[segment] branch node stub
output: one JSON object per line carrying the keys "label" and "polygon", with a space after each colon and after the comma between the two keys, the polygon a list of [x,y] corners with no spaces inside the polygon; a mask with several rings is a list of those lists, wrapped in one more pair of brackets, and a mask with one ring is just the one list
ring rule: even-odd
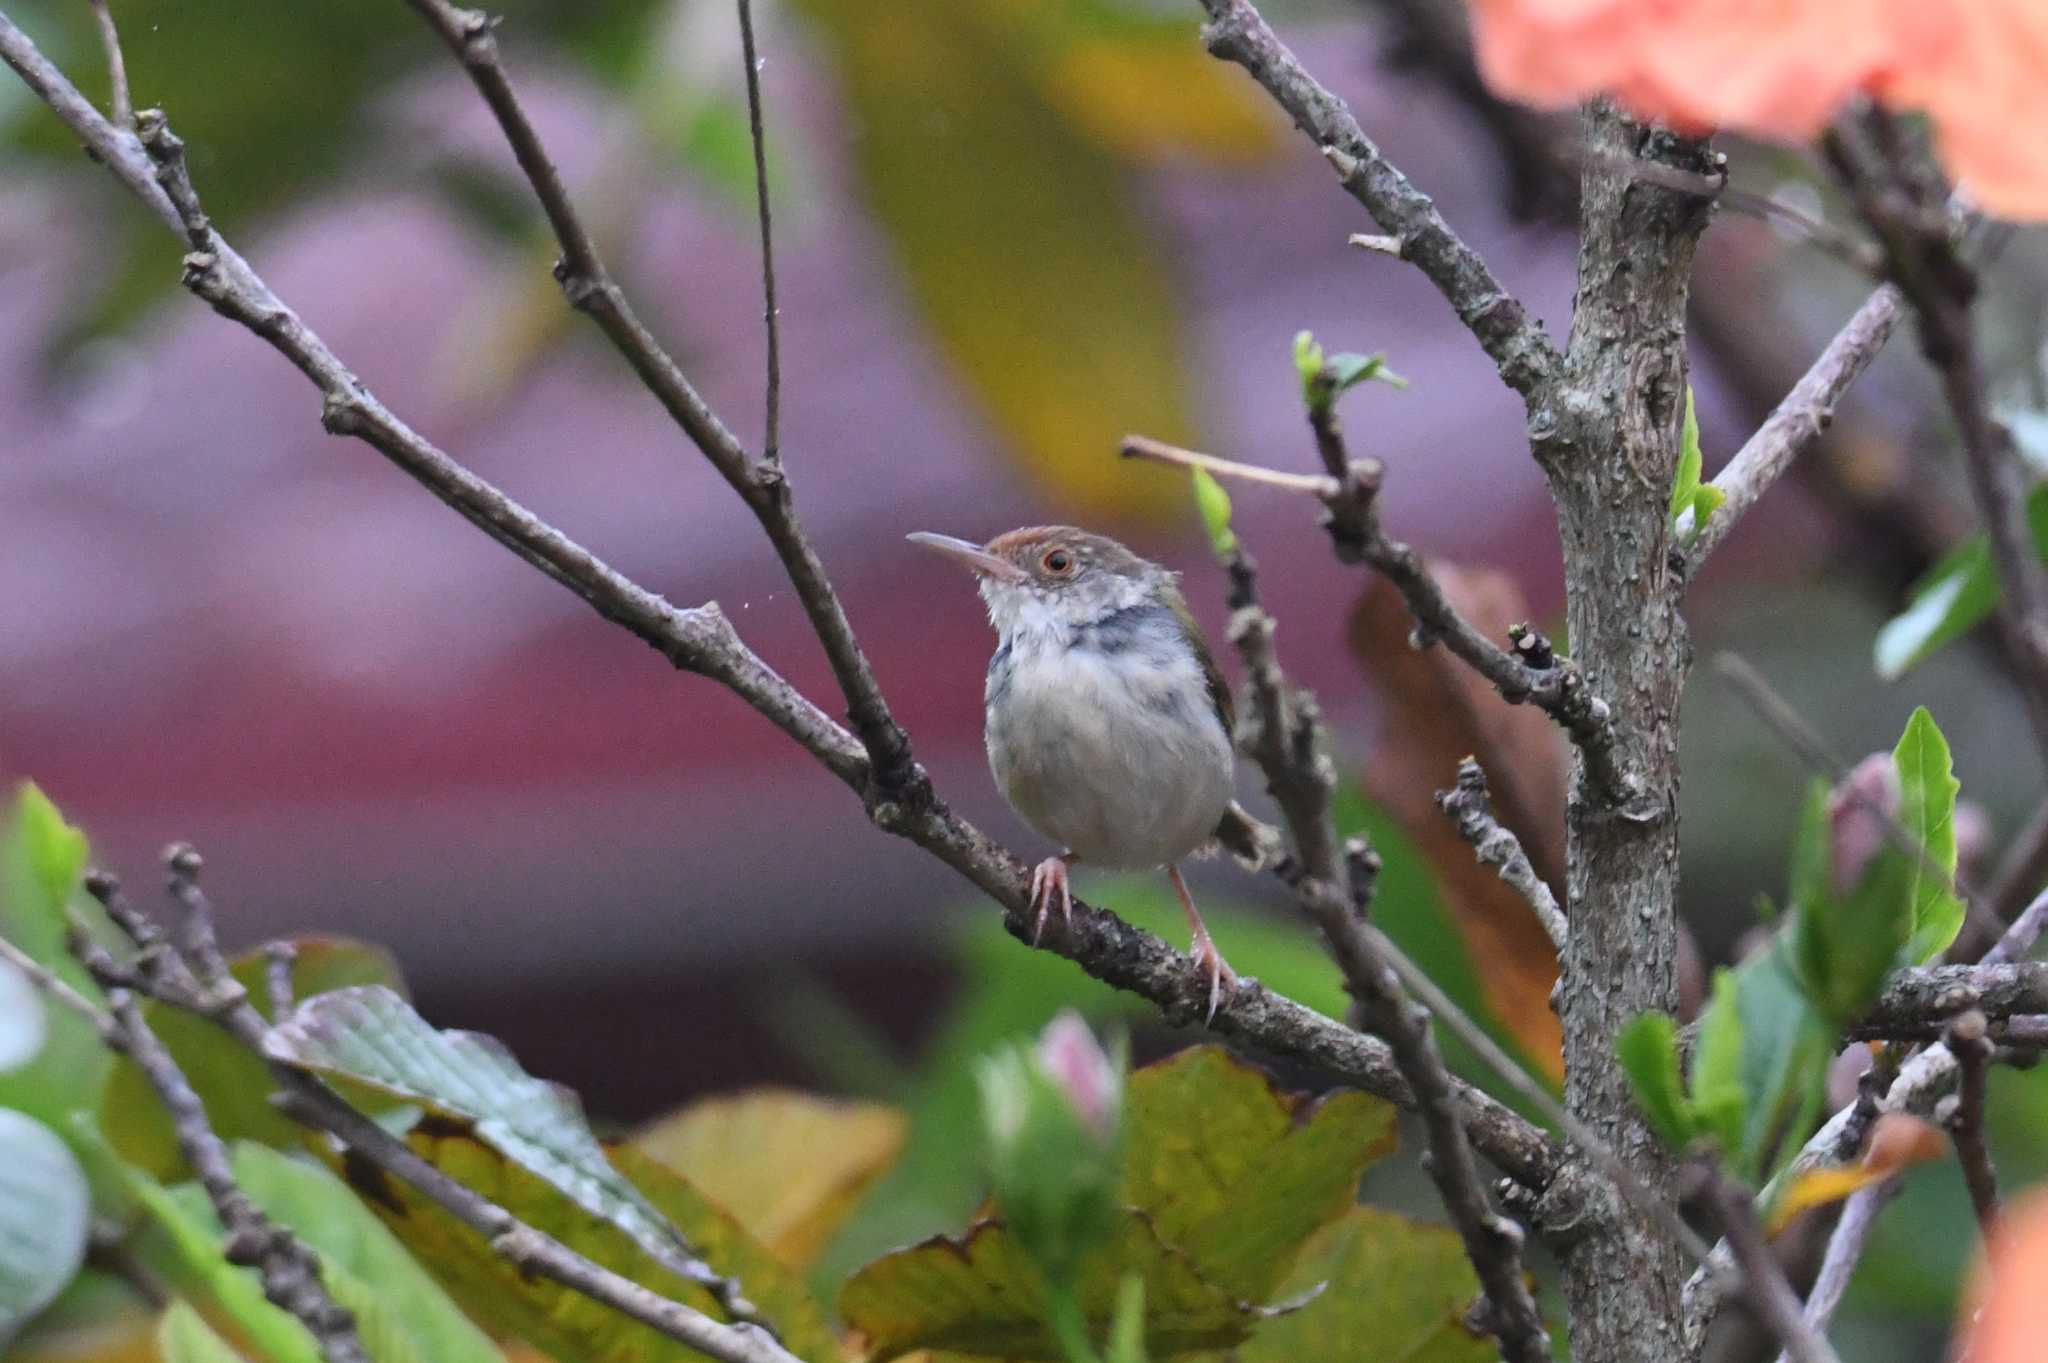
{"label": "branch node stub", "polygon": [[162,859],[168,871],[174,876],[187,881],[196,881],[204,864],[202,856],[194,846],[187,842],[179,841],[167,845],[162,852]]}
{"label": "branch node stub", "polygon": [[355,399],[334,394],[327,394],[322,401],[321,424],[328,433],[338,436],[347,436],[359,434],[366,428],[360,404]]}

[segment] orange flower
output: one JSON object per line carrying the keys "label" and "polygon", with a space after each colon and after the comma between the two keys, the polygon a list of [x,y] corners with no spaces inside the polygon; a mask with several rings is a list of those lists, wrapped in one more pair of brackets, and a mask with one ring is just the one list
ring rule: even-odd
{"label": "orange flower", "polygon": [[2038,136],[2038,88],[2048,68],[2048,4],[2038,0],[1471,0],[1479,65],[1490,86],[1504,95],[1543,105],[1567,105],[1598,93],[1611,93],[1635,113],[1690,133],[1725,128],[1776,140],[1803,141],[1815,135],[1848,98],[1862,92],[1900,109],[1923,109],[1932,116],[1946,164],[1988,211],[2012,218],[2048,218],[2048,140]]}
{"label": "orange flower", "polygon": [[1967,1355],[1974,1363],[2035,1363],[2041,1356],[2041,1342],[2048,1324],[2048,1224],[2048,1194],[2037,1191],[2007,1205],[1990,1241],[1987,1268],[1977,1270],[1963,1301],[1957,1358]]}

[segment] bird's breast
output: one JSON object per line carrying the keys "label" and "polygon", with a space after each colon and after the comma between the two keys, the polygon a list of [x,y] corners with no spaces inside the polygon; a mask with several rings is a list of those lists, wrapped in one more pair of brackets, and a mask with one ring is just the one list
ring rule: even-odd
{"label": "bird's breast", "polygon": [[1231,745],[1208,693],[1206,676],[1192,650],[1170,636],[1156,636],[1104,648],[1084,642],[1009,640],[991,661],[987,687],[987,742],[992,771],[1009,801],[1032,826],[1088,862],[1113,867],[1149,867],[1178,860],[1209,839],[1232,795]]}

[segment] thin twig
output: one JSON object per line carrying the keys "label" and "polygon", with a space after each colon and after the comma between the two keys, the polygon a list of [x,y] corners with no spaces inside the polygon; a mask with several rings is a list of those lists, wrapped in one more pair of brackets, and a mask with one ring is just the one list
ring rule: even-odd
{"label": "thin twig", "polygon": [[282,1019],[294,1006],[294,974],[298,953],[297,945],[287,940],[274,940],[264,947],[265,964],[266,998],[272,1019]]}
{"label": "thin twig", "polygon": [[[1858,1190],[1847,1199],[1826,1247],[1821,1266],[1802,1310],[1807,1323],[1814,1332],[1824,1333],[1848,1287],[1882,1209],[1898,1193],[1899,1181],[1895,1176]],[[1789,1353],[1781,1353],[1776,1363],[1794,1363]]]}
{"label": "thin twig", "polygon": [[1260,765],[1291,834],[1293,856],[1277,870],[1320,928],[1364,1017],[1389,1046],[1413,1093],[1430,1141],[1429,1171],[1485,1291],[1484,1327],[1496,1336],[1509,1363],[1549,1363],[1550,1339],[1523,1275],[1521,1228],[1491,1207],[1455,1103],[1450,1077],[1435,1046],[1428,1011],[1411,1003],[1365,914],[1365,891],[1348,871],[1332,813],[1336,779],[1313,698],[1287,684],[1274,649],[1274,622],[1258,600],[1256,566],[1240,551],[1228,559],[1232,616],[1228,634],[1246,664],[1252,701],[1240,725],[1239,743]]}
{"label": "thin twig", "polygon": [[107,1011],[5,937],[0,937],[0,961],[5,961],[21,972],[29,982],[51,998],[89,1023],[103,1036],[108,1034],[114,1023]]}
{"label": "thin twig", "polygon": [[1473,847],[1477,859],[1495,868],[1501,880],[1517,891],[1529,905],[1556,948],[1564,951],[1570,928],[1552,890],[1535,871],[1514,832],[1500,824],[1492,813],[1485,774],[1477,761],[1468,757],[1460,763],[1454,788],[1436,793],[1437,804],[1453,821],[1461,837]]}
{"label": "thin twig", "polygon": [[118,127],[132,127],[134,113],[122,46],[111,10],[110,0],[90,0],[107,64],[110,84],[109,112],[112,122]]}
{"label": "thin twig", "polygon": [[1239,462],[1185,448],[1132,433],[1124,437],[1119,448],[1121,457],[1177,467],[1202,470],[1217,476],[1309,495],[1324,500],[1337,495],[1340,485],[1338,479],[1325,475],[1292,473]]}
{"label": "thin twig", "polygon": [[2048,879],[2048,800],[2036,807],[2021,831],[2015,835],[1984,889],[1985,900],[1990,911],[2003,922],[2018,910]]}
{"label": "thin twig", "polygon": [[204,1106],[172,1055],[149,1026],[133,993],[109,978],[108,1006],[114,1023],[109,1042],[134,1059],[170,1115],[180,1151],[197,1176],[226,1233],[224,1256],[230,1264],[257,1267],[266,1298],[304,1324],[327,1363],[369,1363],[369,1356],[358,1337],[354,1314],[335,1301],[321,1280],[318,1254],[283,1227],[270,1219],[236,1182],[227,1147],[210,1125]]}
{"label": "thin twig", "polygon": [[[1741,518],[1792,464],[1825,431],[1843,394],[1879,354],[1902,313],[1904,300],[1897,289],[1887,284],[1874,291],[1830,342],[1810,368],[1711,483],[1725,498],[1685,550],[1690,578]],[[1690,524],[1678,526],[1681,541]]]}
{"label": "thin twig", "polygon": [[1803,1316],[1800,1303],[1765,1238],[1749,1192],[1715,1173],[1709,1173],[1706,1198],[1742,1272],[1745,1290],[1760,1319],[1781,1344],[1793,1363],[1840,1363],[1824,1336]]}
{"label": "thin twig", "polygon": [[536,194],[564,253],[555,271],[570,305],[589,314],[679,426],[749,508],[769,538],[826,653],[854,729],[870,759],[871,801],[922,802],[930,800],[929,780],[912,756],[907,736],[893,718],[820,558],[794,516],[790,484],[780,463],[754,459],[693,386],[674,359],[646,327],[608,271],[503,68],[492,22],[487,16],[440,0],[407,0],[456,55],[493,114]]}
{"label": "thin twig", "polygon": [[1988,1078],[1993,1049],[1987,1035],[1988,1022],[1982,1010],[1970,1009],[1952,1019],[1943,1039],[1958,1068],[1957,1108],[1949,1127],[1982,1235],[1989,1241],[1998,1216],[1997,1178],[1986,1140],[1985,1122]]}
{"label": "thin twig", "polygon": [[[876,826],[914,842],[1002,905],[1006,929],[1023,941],[1030,937],[1029,865],[938,801],[878,799],[863,745],[748,649],[714,603],[682,610],[618,572],[403,424],[210,226],[212,249],[187,259],[188,286],[227,317],[249,328],[294,364],[322,393],[326,428],[361,439],[485,533],[682,668],[711,678],[732,690],[863,798]],[[1263,1054],[1316,1066],[1337,1080],[1407,1106],[1415,1101],[1388,1048],[1296,1002],[1246,981],[1216,1018],[1215,1031]],[[1170,1020],[1196,1020],[1205,1006],[1181,953],[1157,937],[1077,899],[1071,929],[1055,924],[1040,945],[1078,963],[1090,976],[1149,1000]],[[64,119],[118,179],[183,238],[188,228],[157,179],[158,168],[133,135],[119,131],[0,13],[0,56]],[[1453,1091],[1476,1149],[1521,1184],[1539,1192],[1565,1163],[1546,1133],[1485,1093],[1458,1080]]]}
{"label": "thin twig", "polygon": [[1401,256],[1422,270],[1495,362],[1505,383],[1531,400],[1546,387],[1560,360],[1555,347],[1521,306],[1498,282],[1481,257],[1449,227],[1428,195],[1414,185],[1368,137],[1342,101],[1311,77],[1248,0],[1199,0],[1209,18],[1202,35],[1211,54],[1242,66],[1323,151],[1348,193],[1358,200],[1385,232],[1401,239]]}
{"label": "thin twig", "polygon": [[763,106],[760,85],[761,63],[757,53],[751,0],[736,0],[742,43],[761,244],[766,350],[765,406],[763,460],[772,465],[779,463],[780,347],[769,184],[763,122]]}

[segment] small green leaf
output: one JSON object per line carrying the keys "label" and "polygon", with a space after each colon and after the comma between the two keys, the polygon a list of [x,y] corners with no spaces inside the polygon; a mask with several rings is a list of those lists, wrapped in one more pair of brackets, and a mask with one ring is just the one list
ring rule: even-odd
{"label": "small green leaf", "polygon": [[1796,1152],[1806,1133],[1798,1118],[1825,1092],[1826,1073],[1834,1053],[1834,1030],[1825,1022],[1799,986],[1790,962],[1786,933],[1782,931],[1770,948],[1745,960],[1734,972],[1743,1035],[1742,1082],[1748,1112],[1740,1140],[1738,1170],[1745,1178],[1761,1174],[1764,1159],[1772,1148],[1779,1150],[1781,1159]]}
{"label": "small green leaf", "polygon": [[1646,1012],[1631,1019],[1616,1037],[1617,1056],[1631,1083],[1637,1102],[1653,1131],[1674,1151],[1683,1151],[1698,1133],[1688,1105],[1681,1076],[1677,1043],[1677,1024],[1670,1015],[1660,1012]]}
{"label": "small green leaf", "polygon": [[1700,485],[1703,462],[1698,436],[1698,429],[1692,391],[1688,384],[1679,453],[1674,484],[1669,501],[1669,516],[1675,522],[1684,510],[1692,506],[1695,494]]}
{"label": "small green leaf", "polygon": [[1694,514],[1693,529],[1695,534],[1708,523],[1712,515],[1726,501],[1726,494],[1721,488],[1710,482],[1703,482],[1694,490],[1693,501]]}
{"label": "small green leaf", "polygon": [[1797,906],[1791,926],[1791,949],[1801,985],[1819,1012],[1839,1027],[1867,1011],[1913,934],[1912,893],[1918,860],[1888,844],[1874,856],[1856,885],[1847,895],[1824,894]]}
{"label": "small green leaf", "polygon": [[67,1146],[51,1129],[21,1112],[0,1108],[0,1356],[18,1329],[55,1297],[81,1267],[90,1220],[90,1192],[84,1172]]}
{"label": "small green leaf", "polygon": [[1324,350],[1309,330],[1301,330],[1294,337],[1292,353],[1295,367],[1301,383],[1305,403],[1314,408],[1318,402],[1318,381],[1324,367]]}
{"label": "small green leaf", "polygon": [[42,1048],[48,1033],[46,1005],[38,988],[22,971],[9,962],[0,961],[0,1073],[19,1068],[33,1059]]}
{"label": "small green leaf", "polygon": [[65,821],[55,805],[32,781],[21,786],[17,808],[18,826],[31,870],[44,897],[52,904],[63,905],[78,887],[89,856],[89,844],[83,831]]}
{"label": "small green leaf", "polygon": [[1830,788],[1824,780],[1817,778],[1810,782],[1795,832],[1788,886],[1787,910],[1795,913],[1803,904],[1831,895],[1832,865],[1831,823],[1829,815]]}
{"label": "small green leaf", "polygon": [[1725,1155],[1733,1159],[1742,1154],[1744,1123],[1749,1101],[1744,1086],[1744,1025],[1738,997],[1738,973],[1725,968],[1715,971],[1710,1002],[1701,1015],[1691,1071],[1691,1115],[1696,1126],[1714,1137]]}
{"label": "small green leaf", "polygon": [[1925,706],[1915,709],[1893,754],[1900,778],[1900,823],[1927,855],[1910,859],[1910,964],[1924,964],[1939,956],[1953,941],[1964,921],[1965,909],[1954,888],[1957,849],[1953,816],[1961,782],[1953,775],[1952,755],[1947,741]]}
{"label": "small green leaf", "polygon": [[1107,1363],[1149,1363],[1144,1341],[1144,1333],[1146,1316],[1144,1279],[1138,1274],[1126,1274],[1120,1283],[1106,1354]]}
{"label": "small green leaf", "polygon": [[[1911,589],[1908,607],[1881,627],[1874,644],[1874,662],[1879,678],[1893,681],[1924,659],[1988,619],[1997,607],[2000,591],[1986,536],[1980,534],[1963,542],[1920,578]],[[2037,554],[2048,560],[2048,483],[2034,488],[2027,497],[2027,515]]]}
{"label": "small green leaf", "polygon": [[1196,468],[1191,473],[1196,502],[1214,553],[1220,558],[1226,558],[1237,551],[1238,540],[1232,528],[1232,503],[1228,493],[1217,479],[1204,469]]}
{"label": "small green leaf", "polygon": [[1368,356],[1350,352],[1342,352],[1328,358],[1325,366],[1334,395],[1338,395],[1363,382],[1376,380],[1398,389],[1406,389],[1409,385],[1408,380],[1385,365],[1385,356],[1380,351]]}

